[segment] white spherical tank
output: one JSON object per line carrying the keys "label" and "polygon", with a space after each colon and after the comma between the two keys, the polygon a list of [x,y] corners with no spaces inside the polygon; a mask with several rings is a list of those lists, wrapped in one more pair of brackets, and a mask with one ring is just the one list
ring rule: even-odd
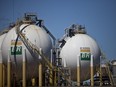
{"label": "white spherical tank", "polygon": [[[13,71],[16,75],[18,78],[22,78],[21,74],[22,70],[22,62],[23,52],[24,48],[26,50],[25,54],[27,62],[27,76],[29,79],[32,75],[33,76],[37,75],[37,67],[38,69],[37,64],[39,63],[36,63],[36,62],[30,53],[27,48],[24,44],[20,39],[18,35],[16,33],[16,27],[15,27],[11,29],[7,34],[3,41],[1,49],[2,49],[2,53],[3,59],[4,64],[7,64],[8,53],[10,56],[12,64],[14,64],[12,69],[13,69]],[[52,43],[50,38],[46,31],[42,28],[33,24],[22,24],[20,27],[20,29],[24,35],[28,38],[28,40],[39,48],[41,48],[43,52],[44,52],[46,56],[49,56],[50,53],[49,53],[52,47]],[[16,44],[17,47],[15,51],[15,55],[17,56],[14,56],[14,48]],[[15,64],[16,62],[17,64],[16,66]],[[35,71],[36,69],[36,73]]]}
{"label": "white spherical tank", "polygon": [[[90,55],[92,55],[94,56],[94,70],[97,65],[99,66],[100,60],[100,56],[101,54],[100,49],[95,40],[90,37],[89,35],[85,34],[75,34],[75,35],[67,39],[65,44],[64,45],[61,49],[60,53],[60,57],[62,58],[64,64],[64,60],[68,68],[69,67],[71,70],[71,79],[74,81],[78,80],[77,79],[77,59],[80,58],[81,70],[81,81],[82,81],[86,80],[90,78],[90,59],[91,58],[86,58],[87,54],[90,57]],[[95,73],[95,70],[94,71]]]}

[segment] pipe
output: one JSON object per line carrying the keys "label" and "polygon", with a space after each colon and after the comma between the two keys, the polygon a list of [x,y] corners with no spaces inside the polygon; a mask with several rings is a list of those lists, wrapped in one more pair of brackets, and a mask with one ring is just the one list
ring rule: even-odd
{"label": "pipe", "polygon": [[50,61],[52,65],[53,54],[53,50],[51,48],[51,60]]}
{"label": "pipe", "polygon": [[23,77],[22,82],[23,80],[22,84],[22,87],[26,87],[26,63],[25,52],[26,50],[24,48],[23,53],[23,59],[22,63],[23,61],[22,66],[22,71]]}
{"label": "pipe", "polygon": [[[54,85],[53,84],[53,71],[51,67],[50,72],[50,79],[49,77],[50,86]],[[52,56],[53,50],[51,48],[51,62],[50,60],[52,66],[52,58],[53,54]]]}
{"label": "pipe", "polygon": [[46,32],[50,35],[53,40],[53,44],[55,48],[56,39],[47,28],[43,25],[42,27],[43,27]]}
{"label": "pipe", "polygon": [[80,86],[80,56],[77,56],[77,86]]}
{"label": "pipe", "polygon": [[91,55],[91,60],[90,65],[91,71],[90,69],[91,73],[91,86],[94,86],[94,75],[93,62],[93,55]]}
{"label": "pipe", "polygon": [[10,54],[10,50],[8,50],[8,55],[7,68],[7,87],[11,87],[11,63]]}

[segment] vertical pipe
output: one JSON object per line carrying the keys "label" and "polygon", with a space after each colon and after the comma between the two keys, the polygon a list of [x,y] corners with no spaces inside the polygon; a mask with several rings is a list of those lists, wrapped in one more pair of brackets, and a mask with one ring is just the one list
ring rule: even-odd
{"label": "vertical pipe", "polygon": [[57,79],[56,77],[57,81],[57,85],[60,86],[60,74],[59,70],[60,66],[59,64],[60,60],[59,56],[58,52],[59,54],[59,49],[57,47],[56,52],[56,61],[57,71],[56,75],[57,73]]}
{"label": "vertical pipe", "polygon": [[77,86],[80,86],[80,56],[77,56]]}
{"label": "vertical pipe", "polygon": [[39,87],[42,87],[42,65],[43,64],[39,63],[39,70],[38,68],[39,72],[38,70],[39,74],[38,72],[39,76]]}
{"label": "vertical pipe", "polygon": [[11,62],[10,55],[10,51],[8,49],[8,55],[7,68],[7,87],[11,87]]}
{"label": "vertical pipe", "polygon": [[100,74],[99,72],[100,80],[100,86],[102,86],[102,69],[101,60],[102,56],[100,56]]}
{"label": "vertical pipe", "polygon": [[[53,73],[53,85],[56,86],[56,70],[57,68],[56,67],[54,68]],[[55,67],[56,66],[56,49],[54,49],[55,53],[54,51],[53,55],[55,58],[53,61],[55,63]]]}
{"label": "vertical pipe", "polygon": [[91,86],[94,86],[94,77],[93,64],[93,55],[91,55],[91,60],[90,64],[91,72]]}
{"label": "vertical pipe", "polygon": [[51,48],[51,60],[50,61],[52,65],[53,54],[53,50]]}
{"label": "vertical pipe", "polygon": [[[50,86],[54,85],[53,84],[53,76],[52,78],[53,74],[52,67],[50,70],[50,79],[49,77]],[[52,64],[52,55],[53,57],[52,53],[53,53],[51,48],[51,66]]]}
{"label": "vertical pipe", "polygon": [[22,65],[23,63],[22,68],[23,73],[22,71],[23,77],[21,78],[23,78],[22,82],[23,80],[22,85],[22,87],[26,87],[26,64],[25,51],[27,50],[23,49],[23,62]]}

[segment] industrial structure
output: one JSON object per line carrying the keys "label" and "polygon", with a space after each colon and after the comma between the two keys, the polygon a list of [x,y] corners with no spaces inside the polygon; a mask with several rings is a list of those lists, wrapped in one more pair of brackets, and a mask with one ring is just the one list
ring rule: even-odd
{"label": "industrial structure", "polygon": [[[107,74],[103,77],[103,68],[101,63],[101,59],[107,60],[106,59],[106,58],[101,51],[97,43],[93,38],[88,35],[84,27],[80,25],[74,24],[70,26],[71,27],[65,29],[65,33],[63,37],[61,39],[57,40],[44,25],[43,20],[36,18],[38,17],[34,14],[26,13],[25,16],[7,29],[6,29],[2,32],[0,32],[0,87],[15,87],[42,86],[80,86],[85,85],[83,81],[90,79],[90,84],[87,85],[95,86],[94,85],[98,86],[109,85],[114,86],[116,82],[116,61],[109,62],[107,61],[106,60],[105,67]],[[108,78],[103,78],[106,77]]]}

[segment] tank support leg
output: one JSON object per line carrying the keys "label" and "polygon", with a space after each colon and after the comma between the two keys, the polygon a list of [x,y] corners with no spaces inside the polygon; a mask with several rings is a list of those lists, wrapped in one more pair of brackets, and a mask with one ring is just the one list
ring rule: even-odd
{"label": "tank support leg", "polygon": [[7,87],[11,87],[11,61],[9,53],[10,53],[8,49],[8,55],[7,68]]}
{"label": "tank support leg", "polygon": [[77,59],[77,86],[80,86],[80,56],[78,56]]}
{"label": "tank support leg", "polygon": [[43,86],[42,85],[42,65],[43,64],[39,63],[39,70],[38,68],[39,72],[38,70],[39,74],[38,72],[39,76],[39,87]]}
{"label": "tank support leg", "polygon": [[93,64],[93,55],[91,55],[91,61],[90,65],[91,71],[90,69],[91,73],[91,86],[94,86],[94,77]]}
{"label": "tank support leg", "polygon": [[[52,68],[50,69],[49,67],[50,71],[50,79],[49,77],[50,86],[53,86],[53,72]],[[50,59],[51,66],[52,65],[52,61],[53,57],[52,59],[53,54],[53,50],[51,48],[51,59],[50,57],[51,61]]]}
{"label": "tank support leg", "polygon": [[23,57],[22,70],[23,77],[22,80],[22,87],[26,87],[26,61],[25,54],[25,50],[23,50]]}

